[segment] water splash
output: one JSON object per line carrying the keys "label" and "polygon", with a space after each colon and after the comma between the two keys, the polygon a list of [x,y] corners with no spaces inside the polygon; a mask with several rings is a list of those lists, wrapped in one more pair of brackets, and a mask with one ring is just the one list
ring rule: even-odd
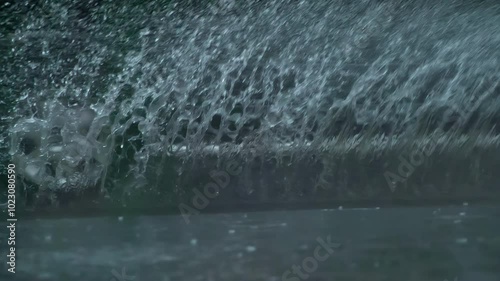
{"label": "water splash", "polygon": [[97,186],[104,190],[106,181],[115,186],[124,178],[134,182],[131,188],[148,186],[152,181],[145,176],[151,161],[158,161],[157,155],[187,159],[200,158],[208,153],[217,155],[237,153],[255,157],[265,148],[278,158],[293,150],[295,160],[313,151],[335,146],[339,150],[358,149],[367,138],[371,149],[384,150],[387,145],[402,139],[414,139],[442,130],[449,134],[482,133],[488,136],[499,133],[500,49],[500,6],[493,2],[440,1],[435,3],[408,3],[404,1],[282,1],[214,1],[209,3],[197,1],[170,1],[113,3],[109,1],[92,1],[87,6],[70,1],[40,1],[2,39],[2,46],[8,47],[2,59],[9,62],[1,79],[3,92],[16,98],[17,108],[9,113],[10,153],[23,176],[45,190],[85,189]]}

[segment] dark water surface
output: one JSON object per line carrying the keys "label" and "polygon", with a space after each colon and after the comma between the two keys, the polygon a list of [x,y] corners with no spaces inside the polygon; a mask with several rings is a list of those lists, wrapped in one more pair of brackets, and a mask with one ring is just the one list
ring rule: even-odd
{"label": "dark water surface", "polygon": [[[216,214],[192,216],[188,225],[181,216],[148,216],[45,219],[19,220],[17,234],[18,256],[16,277],[1,280],[101,280],[109,281],[184,280],[301,280],[293,273],[281,279],[284,272],[314,256],[315,248],[321,245],[318,239],[326,241],[330,238],[335,251],[324,261],[317,262],[317,267],[304,280],[420,280],[497,281],[500,276],[500,227],[499,222],[500,208],[468,206],[457,207],[348,209]],[[321,255],[328,253],[322,248]]]}

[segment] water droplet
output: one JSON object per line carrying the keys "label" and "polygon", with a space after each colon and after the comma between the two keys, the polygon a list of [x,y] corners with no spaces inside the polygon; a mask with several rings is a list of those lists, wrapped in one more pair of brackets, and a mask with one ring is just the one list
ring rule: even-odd
{"label": "water droplet", "polygon": [[26,174],[31,177],[33,177],[40,171],[40,167],[39,167],[31,164],[26,167]]}
{"label": "water droplet", "polygon": [[50,152],[55,152],[53,153],[60,152],[64,149],[63,148],[62,146],[57,145],[55,146],[51,146],[49,149]]}
{"label": "water droplet", "polygon": [[247,252],[252,253],[250,252],[255,252],[256,251],[256,247],[254,246],[247,246],[246,249]]}

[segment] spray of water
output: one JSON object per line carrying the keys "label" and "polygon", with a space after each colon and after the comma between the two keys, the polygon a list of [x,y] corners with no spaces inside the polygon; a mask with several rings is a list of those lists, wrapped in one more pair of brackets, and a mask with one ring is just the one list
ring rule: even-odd
{"label": "spray of water", "polygon": [[[39,1],[20,19],[14,19],[3,35],[1,43],[5,48],[2,90],[16,105],[4,119],[9,134],[10,154],[22,175],[44,192],[85,190],[89,188],[105,189],[126,182],[133,188],[149,187],[161,171],[148,172],[151,162],[160,159],[200,159],[208,154],[222,156],[236,153],[252,159],[263,154],[279,158],[293,150],[293,159],[297,161],[315,151],[330,153],[347,153],[351,150],[368,151],[383,151],[398,142],[421,139],[439,130],[449,135],[480,134],[487,144],[497,143],[500,123],[500,6],[493,1],[395,1],[181,1],[92,1],[87,5],[62,1]],[[465,119],[457,118],[470,109]]]}

